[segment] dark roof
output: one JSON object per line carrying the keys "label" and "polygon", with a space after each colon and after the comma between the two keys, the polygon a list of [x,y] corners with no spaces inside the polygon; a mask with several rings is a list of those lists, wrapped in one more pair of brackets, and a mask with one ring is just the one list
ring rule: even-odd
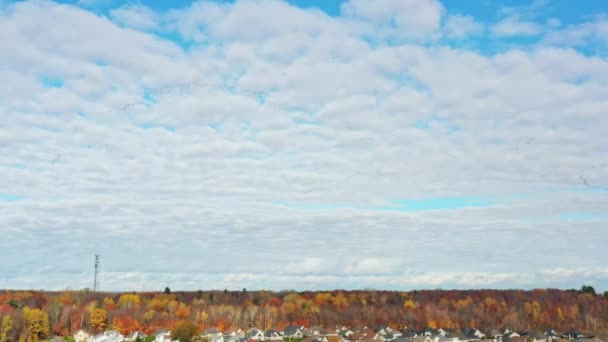
{"label": "dark roof", "polygon": [[404,336],[399,336],[401,337],[398,337],[391,341],[396,342],[410,342],[410,339]]}
{"label": "dark roof", "polygon": [[417,333],[415,331],[411,330],[408,330],[403,333],[403,337],[407,337],[409,338],[417,336]]}
{"label": "dark roof", "polygon": [[466,328],[468,329],[464,329],[463,334],[464,332],[465,336],[469,337],[470,338],[474,338],[478,336],[475,336],[477,329],[473,328]]}
{"label": "dark roof", "polygon": [[271,337],[273,333],[275,333],[279,335],[281,334],[277,331],[278,330],[269,329],[265,331],[265,336],[267,337]]}
{"label": "dark roof", "polygon": [[287,326],[284,330],[284,334],[287,335],[293,335],[300,331],[300,327],[296,326]]}

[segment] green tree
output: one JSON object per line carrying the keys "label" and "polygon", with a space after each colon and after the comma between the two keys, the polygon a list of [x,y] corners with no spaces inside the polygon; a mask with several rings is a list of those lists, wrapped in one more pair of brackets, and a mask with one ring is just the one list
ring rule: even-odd
{"label": "green tree", "polygon": [[17,309],[19,308],[19,304],[18,303],[15,299],[12,299],[8,301],[8,303],[13,309]]}
{"label": "green tree", "polygon": [[586,286],[584,285],[579,292],[582,293],[590,294],[592,295],[596,295],[596,293],[595,289],[591,286]]}
{"label": "green tree", "polygon": [[167,294],[171,294],[171,291],[169,287],[167,287],[164,289],[164,293]]}
{"label": "green tree", "polygon": [[176,324],[175,328],[172,332],[172,340],[177,340],[181,342],[192,342],[193,337],[197,335],[197,326],[193,322],[189,321],[181,321]]}

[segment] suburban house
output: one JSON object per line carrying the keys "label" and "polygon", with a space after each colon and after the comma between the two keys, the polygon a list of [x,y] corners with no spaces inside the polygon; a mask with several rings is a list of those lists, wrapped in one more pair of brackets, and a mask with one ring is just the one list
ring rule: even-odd
{"label": "suburban house", "polygon": [[247,339],[256,340],[265,340],[264,332],[261,330],[257,328],[252,328],[247,331],[246,336]]}
{"label": "suburban house", "polygon": [[147,336],[146,335],[138,331],[135,331],[125,337],[124,340],[130,342],[136,341],[138,338],[143,339]]}
{"label": "suburban house", "polygon": [[552,329],[549,329],[544,331],[544,335],[548,337],[546,338],[550,341],[553,341],[559,339],[560,337],[559,333]]}
{"label": "suburban house", "polygon": [[220,337],[222,336],[222,332],[219,329],[215,328],[209,328],[205,329],[201,336],[206,337],[210,339],[215,336],[216,337]]}
{"label": "suburban house", "polygon": [[322,328],[319,335],[322,336],[328,337],[333,336],[338,336],[338,334],[334,329],[328,328]]}
{"label": "suburban house", "polygon": [[443,329],[441,328],[437,330],[438,335],[443,336],[448,336],[454,333],[454,329],[447,329],[449,328]]}
{"label": "suburban house", "polygon": [[281,335],[279,331],[272,329],[268,329],[264,334],[264,336],[265,340],[270,341],[281,341],[283,340],[283,336]]}
{"label": "suburban house", "polygon": [[412,339],[413,342],[434,342],[433,338],[429,336],[419,335]]}
{"label": "suburban house", "polygon": [[354,331],[344,326],[340,327],[342,328],[337,328],[336,331],[337,332],[339,336],[347,338],[348,337],[353,334],[354,334]]}
{"label": "suburban house", "polygon": [[245,338],[245,334],[246,335],[244,331],[240,329],[236,329],[232,328],[223,333],[224,336],[227,337],[234,337]]}
{"label": "suburban house", "polygon": [[224,342],[244,342],[246,341],[244,337],[234,336],[224,336]]}
{"label": "suburban house", "polygon": [[499,330],[495,329],[491,329],[485,333],[487,339],[489,339],[495,342],[501,341],[503,335]]}
{"label": "suburban house", "polygon": [[391,327],[384,325],[380,325],[382,326],[378,326],[374,329],[377,335],[383,336],[393,331]]}
{"label": "suburban house", "polygon": [[580,339],[584,337],[581,333],[575,330],[571,330],[563,334],[563,336],[564,338],[572,340],[576,340]]}
{"label": "suburban house", "polygon": [[299,339],[304,337],[302,327],[296,326],[289,326],[284,329],[283,333],[283,337],[289,339]]}
{"label": "suburban house", "polygon": [[171,331],[166,329],[163,329],[159,330],[154,333],[155,339],[154,341],[157,342],[170,342],[171,340]]}
{"label": "suburban house", "polygon": [[[478,329],[470,328],[461,330],[425,328],[419,331],[408,329],[401,331],[385,326],[379,326],[377,332],[367,328],[357,329],[350,329],[346,327],[323,328],[317,327],[305,328],[301,326],[290,325],[286,327],[281,331],[275,329],[261,330],[257,328],[250,328],[246,334],[243,330],[236,328],[230,329],[223,333],[218,328],[208,328],[200,335],[209,342],[273,342],[277,341],[326,342],[481,342],[485,341],[490,342],[608,342],[593,336],[584,336],[579,331],[571,330],[560,334],[554,330],[537,331],[533,330],[527,330],[516,332],[510,329],[505,329],[503,333],[496,329],[491,329],[483,333]],[[100,334],[93,336],[80,329],[74,336],[74,342],[133,342],[147,336],[138,331],[132,333],[125,337],[115,330],[108,330]],[[178,342],[171,339],[171,330],[163,329],[153,333],[154,342]]]}
{"label": "suburban house", "polygon": [[83,330],[79,330],[73,337],[74,337],[75,342],[86,342],[90,340],[90,335],[84,331]]}
{"label": "suburban house", "polygon": [[93,336],[90,340],[92,342],[122,342],[125,340],[123,335],[121,335],[118,331],[112,330],[108,330],[104,332],[104,333]]}
{"label": "suburban house", "polygon": [[325,341],[324,341],[320,338],[316,336],[307,336],[300,342],[327,342],[326,338],[325,337]]}

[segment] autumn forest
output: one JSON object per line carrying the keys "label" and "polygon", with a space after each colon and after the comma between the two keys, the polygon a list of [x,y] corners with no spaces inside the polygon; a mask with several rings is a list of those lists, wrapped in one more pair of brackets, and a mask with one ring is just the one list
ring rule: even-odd
{"label": "autumn forest", "polygon": [[172,292],[168,288],[164,291],[140,293],[95,293],[87,290],[54,292],[40,291],[0,291],[0,331],[3,340],[15,340],[24,335],[40,338],[70,335],[81,329],[96,332],[111,328],[126,334],[136,330],[151,333],[162,328],[172,329],[178,322],[189,321],[202,330],[212,326],[220,329],[257,327],[263,329],[281,329],[288,325],[327,326],[344,325],[354,327],[386,325],[399,329],[406,327],[456,328],[475,327],[484,328],[541,329],[551,328],[561,330],[574,328],[582,331],[605,332],[608,327],[608,296],[595,293],[589,286],[579,290],[538,289],[529,291],[515,290],[469,290],[463,291],[431,290],[406,292],[365,290],[361,291],[302,292],[290,291],[216,291]]}

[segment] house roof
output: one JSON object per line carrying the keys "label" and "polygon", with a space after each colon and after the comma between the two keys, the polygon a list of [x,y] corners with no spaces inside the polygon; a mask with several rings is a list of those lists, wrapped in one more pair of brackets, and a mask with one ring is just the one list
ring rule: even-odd
{"label": "house roof", "polygon": [[403,337],[413,338],[413,337],[417,336],[417,333],[415,331],[411,330],[408,330],[403,333]]}
{"label": "house roof", "polygon": [[533,330],[529,330],[525,332],[526,334],[526,336],[537,339],[546,339],[547,337],[546,335],[541,332]]}
{"label": "house roof", "polygon": [[244,338],[237,336],[231,336],[224,339],[225,341],[234,342],[244,342],[245,340]]}
{"label": "house roof", "polygon": [[267,329],[269,330],[266,330],[264,334],[265,334],[266,337],[270,337],[274,334],[279,335],[281,334],[276,330],[272,329]]}
{"label": "house roof", "polygon": [[296,334],[296,333],[301,331],[300,327],[296,326],[287,326],[284,330],[284,334],[287,335],[292,335]]}
{"label": "house roof", "polygon": [[320,330],[321,335],[335,335],[337,334],[336,331],[330,328],[324,328]]}
{"label": "house roof", "polygon": [[494,337],[498,336],[502,336],[503,334],[499,331],[496,329],[492,329],[490,330],[485,334],[488,336],[492,336]]}

